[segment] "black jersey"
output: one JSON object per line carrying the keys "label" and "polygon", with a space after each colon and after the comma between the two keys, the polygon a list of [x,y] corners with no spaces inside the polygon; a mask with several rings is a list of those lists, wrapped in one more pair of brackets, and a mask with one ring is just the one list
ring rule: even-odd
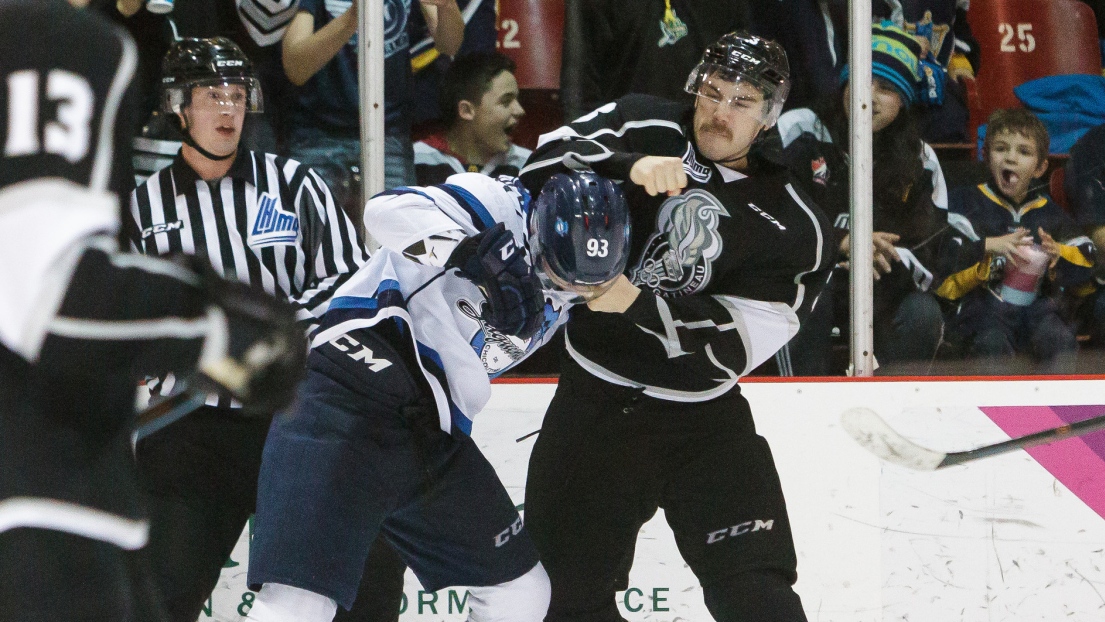
{"label": "black jersey", "polygon": [[134,44],[126,33],[97,14],[77,9],[64,0],[0,0],[0,147],[0,188],[32,178],[62,178],[97,191],[109,191],[124,199],[134,184],[130,165],[131,99],[128,90],[138,60]]}
{"label": "black jersey", "polygon": [[624,184],[632,215],[633,237],[627,276],[644,291],[624,314],[593,313],[584,307],[574,309],[565,340],[570,354],[587,372],[616,384],[643,387],[648,395],[679,401],[702,401],[732,390],[739,378],[770,357],[792,337],[818,297],[834,259],[833,235],[825,215],[792,183],[786,169],[759,161],[746,174],[717,165],[700,155],[693,141],[692,107],[649,96],[630,95],[543,136],[521,177],[531,191],[538,191],[549,176],[568,167],[591,166],[597,173],[616,180],[626,180],[634,163],[646,155],[682,157],[689,184],[681,195],[651,197],[639,186]]}
{"label": "black jersey", "polygon": [[146,542],[148,530],[136,489],[128,429],[133,420],[137,380],[143,375],[169,369],[188,372],[203,358],[217,361],[230,347],[227,322],[196,272],[162,260],[119,252],[114,238],[120,223],[117,194],[131,188],[129,124],[120,117],[136,58],[128,36],[95,15],[77,10],[63,0],[0,0],[0,223],[0,533],[23,527],[65,532],[135,550]]}

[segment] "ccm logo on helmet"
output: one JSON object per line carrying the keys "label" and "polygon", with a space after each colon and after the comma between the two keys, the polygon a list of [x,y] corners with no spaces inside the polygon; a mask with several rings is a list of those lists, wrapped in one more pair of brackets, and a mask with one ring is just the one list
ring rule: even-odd
{"label": "ccm logo on helmet", "polygon": [[708,533],[707,544],[711,544],[725,539],[761,530],[771,530],[775,520],[771,519],[764,521],[758,519],[754,521],[748,521],[726,528]]}
{"label": "ccm logo on helmet", "polygon": [[242,60],[216,60],[216,67],[235,67],[244,65]]}

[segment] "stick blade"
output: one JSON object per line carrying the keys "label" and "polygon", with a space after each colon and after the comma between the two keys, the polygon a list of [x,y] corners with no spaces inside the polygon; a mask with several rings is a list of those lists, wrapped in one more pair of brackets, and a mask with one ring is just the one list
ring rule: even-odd
{"label": "stick blade", "polygon": [[863,407],[854,407],[841,414],[841,426],[859,445],[885,461],[901,466],[922,471],[933,471],[940,467],[947,454],[931,450],[920,446],[902,436],[894,430],[873,410]]}

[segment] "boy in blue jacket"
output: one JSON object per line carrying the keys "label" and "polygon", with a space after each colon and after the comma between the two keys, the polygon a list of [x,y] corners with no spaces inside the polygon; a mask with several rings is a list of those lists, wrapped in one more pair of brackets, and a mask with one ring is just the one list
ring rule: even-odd
{"label": "boy in blue jacket", "polygon": [[955,190],[949,195],[949,211],[968,219],[976,235],[967,243],[965,268],[949,277],[936,292],[939,297],[959,303],[948,327],[952,337],[960,338],[972,354],[989,357],[1026,353],[1038,361],[1054,362],[1059,354],[1077,349],[1074,330],[1060,316],[1060,300],[1066,296],[1080,296],[1091,281],[1096,251],[1090,239],[1081,234],[1074,220],[1043,191],[1047,185],[1039,182],[1046,171],[1049,139],[1045,125],[1026,109],[997,110],[989,119],[984,151],[991,178],[987,183]]}

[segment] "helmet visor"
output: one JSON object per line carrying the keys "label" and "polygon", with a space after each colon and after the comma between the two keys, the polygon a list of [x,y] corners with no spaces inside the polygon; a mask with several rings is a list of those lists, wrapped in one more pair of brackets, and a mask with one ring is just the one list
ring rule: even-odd
{"label": "helmet visor", "polygon": [[774,125],[780,114],[788,92],[788,83],[780,84],[755,78],[730,67],[711,63],[701,63],[690,73],[684,91],[702,98],[716,105],[726,106],[737,112],[752,118],[766,127]]}
{"label": "helmet visor", "polygon": [[164,88],[162,107],[163,112],[176,113],[188,106],[222,109],[242,108],[245,112],[256,113],[263,112],[263,99],[260,83],[256,78],[249,77],[219,78],[192,81]]}

